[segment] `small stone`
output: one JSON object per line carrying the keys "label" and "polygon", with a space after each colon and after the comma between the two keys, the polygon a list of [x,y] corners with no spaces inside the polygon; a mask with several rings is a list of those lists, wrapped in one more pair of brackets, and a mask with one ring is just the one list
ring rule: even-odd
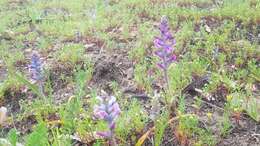
{"label": "small stone", "polygon": [[207,25],[205,25],[205,29],[209,34],[211,31],[211,30],[209,26]]}
{"label": "small stone", "polygon": [[0,125],[1,125],[6,121],[7,117],[7,108],[5,107],[1,107],[0,110]]}

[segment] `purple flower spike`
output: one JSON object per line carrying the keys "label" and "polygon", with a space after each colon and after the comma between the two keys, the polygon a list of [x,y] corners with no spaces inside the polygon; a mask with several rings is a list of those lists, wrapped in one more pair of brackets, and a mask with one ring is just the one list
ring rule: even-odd
{"label": "purple flower spike", "polygon": [[44,78],[42,66],[42,63],[38,54],[34,53],[33,54],[31,58],[31,64],[29,66],[29,71],[31,75],[31,79],[38,85],[39,91],[41,95],[39,95],[45,98],[44,91],[44,85],[43,80]]}
{"label": "purple flower spike", "polygon": [[168,21],[166,17],[162,17],[161,22],[159,26],[160,34],[161,34],[160,37],[155,37],[154,42],[155,47],[159,49],[155,51],[155,55],[159,57],[160,58],[160,62],[157,64],[159,68],[163,69],[165,81],[167,85],[167,88],[169,88],[168,77],[167,71],[170,64],[176,60],[176,55],[173,54],[174,47],[176,43],[176,41],[170,31],[169,24],[168,26]]}
{"label": "purple flower spike", "polygon": [[119,115],[121,111],[118,103],[117,102],[115,97],[113,96],[103,95],[105,96],[100,96],[96,97],[100,102],[100,104],[94,106],[94,116],[96,119],[103,120],[107,123],[109,131],[106,131],[98,132],[96,133],[102,137],[108,138],[112,141],[114,141],[113,135],[116,125],[115,121]]}
{"label": "purple flower spike", "polygon": [[31,78],[37,82],[41,81],[43,79],[42,70],[42,64],[40,60],[40,58],[37,54],[33,54],[31,58],[31,63],[29,67],[31,75]]}

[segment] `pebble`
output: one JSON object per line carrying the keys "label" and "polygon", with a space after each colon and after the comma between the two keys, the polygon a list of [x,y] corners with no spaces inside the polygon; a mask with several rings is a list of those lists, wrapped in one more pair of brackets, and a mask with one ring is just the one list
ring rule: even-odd
{"label": "pebble", "polygon": [[0,110],[0,125],[1,125],[6,121],[7,117],[7,108],[5,107],[1,107]]}

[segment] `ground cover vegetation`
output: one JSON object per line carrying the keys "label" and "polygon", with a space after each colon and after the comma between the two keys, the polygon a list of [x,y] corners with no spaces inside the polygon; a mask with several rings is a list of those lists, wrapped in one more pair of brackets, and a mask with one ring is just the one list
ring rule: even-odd
{"label": "ground cover vegetation", "polygon": [[260,0],[61,0],[0,0],[0,140],[0,145],[9,146],[75,146],[86,145],[101,146],[105,145],[116,146],[169,146],[173,145],[208,146],[225,146],[260,145],[260,63]]}

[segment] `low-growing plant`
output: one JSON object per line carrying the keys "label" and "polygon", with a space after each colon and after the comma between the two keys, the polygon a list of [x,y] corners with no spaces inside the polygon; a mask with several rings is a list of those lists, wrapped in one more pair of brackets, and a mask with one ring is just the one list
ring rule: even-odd
{"label": "low-growing plant", "polygon": [[[171,137],[164,137],[165,129],[169,124],[175,131],[175,136],[180,144],[201,146],[208,145],[217,145],[216,141],[208,127],[212,129],[212,124],[220,122],[218,127],[222,136],[228,136],[234,118],[238,124],[242,115],[247,114],[259,123],[260,118],[259,111],[258,84],[260,75],[258,58],[259,40],[260,0],[222,0],[218,1],[200,0],[139,0],[87,0],[63,1],[53,0],[47,2],[43,0],[17,1],[0,0],[0,105],[8,108],[18,106],[19,110],[11,114],[13,119],[3,124],[3,129],[0,135],[6,137],[6,130],[13,126],[17,131],[11,130],[6,139],[0,137],[0,143],[5,141],[7,146],[14,145],[24,138],[25,145],[40,145],[67,146],[74,144],[74,140],[91,145],[104,145],[104,137],[112,143],[122,145],[131,145],[136,142],[138,136],[147,128],[149,129],[140,139],[142,144],[164,145]],[[86,64],[85,55],[91,55],[95,63],[99,57],[112,57],[119,56],[128,54],[131,61],[122,61],[123,71],[120,65],[120,72],[127,77],[127,81],[109,84],[112,86],[112,92],[115,96],[122,109],[120,117],[113,118],[114,124],[109,118],[101,117],[99,121],[92,116],[93,106],[97,100],[88,97],[96,97],[95,92],[100,88],[95,88],[96,80],[91,80],[93,65]],[[182,92],[187,85],[208,73],[210,74],[210,79],[207,85],[198,90],[211,94],[217,99],[205,106],[207,102],[202,93],[200,98],[195,98],[195,112],[207,116],[210,124],[203,118],[186,114],[194,111],[189,105],[194,98],[189,98],[189,102],[185,102],[186,95],[192,92]],[[25,65],[29,56],[37,48],[46,58],[46,64],[45,68],[56,63],[64,69],[70,69],[69,75],[58,68],[54,72],[58,71],[58,82],[51,69],[49,73],[41,68],[41,56],[33,54],[30,67],[31,81],[27,76],[27,71]],[[215,102],[221,108],[222,95],[227,94],[223,118],[219,119],[218,112],[210,113],[198,108],[201,106],[215,108]],[[38,123],[32,133],[18,134],[20,127],[25,131],[30,123],[23,122],[33,115]],[[156,19],[162,15],[167,15],[169,19],[163,17],[159,25],[160,36],[156,37],[154,41],[154,48],[151,41],[156,34]],[[125,97],[125,83],[129,83],[132,92],[132,80],[138,87],[138,93],[128,93]],[[178,112],[167,110],[172,101],[176,101],[176,108]],[[139,92],[143,92],[148,98],[142,98],[139,103]],[[67,92],[73,95],[66,101]],[[173,38],[170,29],[170,25],[175,33]],[[60,126],[53,126],[52,122],[57,122]],[[159,70],[154,66],[159,61]],[[178,63],[173,63],[176,58],[178,54]],[[92,136],[90,142],[84,140]],[[151,141],[145,141],[148,137],[152,137]],[[55,121],[52,118],[51,114],[55,114]],[[155,125],[150,129],[152,120]],[[150,56],[154,50],[156,55]],[[19,99],[19,103],[11,102]],[[218,141],[222,139],[217,135]],[[247,116],[242,120],[248,120]],[[116,122],[116,128],[112,127]],[[132,98],[127,98],[129,94]],[[108,103],[115,98],[111,98]]]}
{"label": "low-growing plant", "polygon": [[30,102],[29,102],[25,100],[21,100],[19,103],[21,111],[17,116],[17,120],[21,120],[29,116],[31,116],[33,115],[40,119],[43,118],[44,118],[50,114],[51,113],[55,113],[59,108],[60,107],[53,106],[53,104],[47,100],[46,99],[38,98],[36,99],[35,99]]}
{"label": "low-growing plant", "polygon": [[123,93],[120,89],[120,84],[119,84],[115,81],[114,81],[110,84],[113,92],[113,94],[118,100],[117,99],[118,103],[120,103],[122,109],[124,106],[128,106],[128,101],[123,98],[121,97],[123,97]]}
{"label": "low-growing plant", "polygon": [[179,100],[178,104],[179,102],[178,106],[178,110],[179,114],[181,114],[185,113],[186,106],[185,103],[185,97],[183,96],[182,95],[179,99]]}
{"label": "low-growing plant", "polygon": [[[131,132],[141,132],[145,125],[148,120],[148,116],[146,111],[145,111],[140,103],[136,100],[132,100],[129,105],[129,101],[128,104],[124,109],[122,109],[121,115],[118,119],[117,125],[117,129],[115,131],[118,136],[122,139],[125,140],[129,139],[129,135],[131,135]],[[131,136],[130,138],[131,140],[136,141],[136,137],[135,136]]]}
{"label": "low-growing plant", "polygon": [[164,135],[165,129],[166,129],[168,125],[167,123],[169,119],[169,115],[168,111],[163,111],[163,113],[156,119],[155,124],[155,136],[154,134],[155,141],[154,145],[156,146],[160,146],[162,142],[162,139]]}
{"label": "low-growing plant", "polygon": [[[93,67],[91,63],[89,62],[87,62],[86,67],[88,69],[84,70],[79,70],[79,71],[75,73],[75,80],[76,84],[75,82],[76,90],[76,98],[78,103],[80,104],[82,98],[85,94],[86,93],[85,88],[85,86],[91,79],[93,71]],[[77,106],[80,107],[81,107],[81,105]]]}
{"label": "low-growing plant", "polygon": [[219,126],[221,135],[224,137],[229,134],[230,130],[232,126],[231,122],[229,118],[230,117],[230,113],[226,111],[225,111],[223,115],[223,117],[221,121],[220,120],[220,125]]}
{"label": "low-growing plant", "polygon": [[198,96],[197,96],[193,99],[195,99],[194,103],[194,107],[197,109],[201,109],[200,108],[202,104],[202,98]]}
{"label": "low-growing plant", "polygon": [[92,75],[92,67],[89,63],[87,66],[88,70],[80,70],[76,73],[75,74],[75,79],[76,93],[74,96],[71,96],[66,104],[63,104],[63,107],[59,109],[59,112],[61,116],[61,120],[64,126],[63,128],[65,131],[72,132],[76,130],[77,121],[79,117],[80,112],[81,114],[83,104],[82,99],[85,94],[85,85],[90,79]]}
{"label": "low-growing plant", "polygon": [[254,120],[259,121],[260,121],[259,106],[259,101],[257,101],[257,99],[252,98],[252,99],[249,103],[248,108],[246,110],[247,112]]}
{"label": "low-growing plant", "polygon": [[198,122],[198,118],[194,116],[189,116],[187,117],[180,117],[178,125],[176,128],[175,133],[175,135],[179,143],[183,145],[187,145],[189,142],[189,136],[190,138],[193,133],[194,133],[196,126],[197,128]]}
{"label": "low-growing plant", "polygon": [[139,63],[135,65],[134,75],[134,79],[136,82],[138,86],[139,91],[140,90],[143,90],[149,93],[152,93],[152,89],[151,84],[152,86],[152,80],[151,76],[148,75],[148,66],[149,66],[146,62],[145,60],[144,63]]}
{"label": "low-growing plant", "polygon": [[207,129],[197,127],[195,131],[196,132],[194,133],[198,135],[197,141],[196,143],[201,145],[201,146],[205,145],[210,146],[215,146],[217,142],[211,131]]}
{"label": "low-growing plant", "polygon": [[[80,114],[84,115],[84,120],[82,120],[78,121],[76,129],[76,133],[78,137],[83,138],[87,137],[86,138],[88,141],[88,137],[91,141],[90,134],[91,136],[95,135],[95,132],[92,132],[96,130],[95,124],[96,124],[92,117],[91,118],[90,111],[89,112],[87,111],[86,113],[82,113]],[[94,137],[95,139],[95,136]]]}
{"label": "low-growing plant", "polygon": [[[169,94],[171,95],[171,98],[175,98],[177,97],[172,97],[174,95],[181,95],[182,90],[188,85],[191,80],[191,75],[192,71],[190,67],[189,68],[189,63],[183,62],[181,61],[177,63],[179,64],[173,64],[169,69],[170,89]],[[177,99],[172,99],[175,100]]]}
{"label": "low-growing plant", "polygon": [[59,57],[57,59],[64,63],[67,62],[72,63],[74,65],[79,61],[83,61],[84,59],[84,46],[81,44],[69,44],[65,46],[63,46],[63,48],[59,51],[58,51],[56,55]]}
{"label": "low-growing plant", "polygon": [[51,145],[54,146],[71,146],[71,138],[67,135],[62,134],[59,128],[53,128],[52,130],[51,128],[51,132],[53,139]]}
{"label": "low-growing plant", "polygon": [[8,139],[12,146],[16,146],[18,142],[18,133],[16,129],[11,129],[8,133]]}
{"label": "low-growing plant", "polygon": [[46,123],[42,122],[40,122],[35,128],[33,132],[27,136],[26,137],[25,141],[26,145],[27,146],[44,146],[48,145],[48,129]]}
{"label": "low-growing plant", "polygon": [[71,133],[75,132],[78,118],[81,109],[81,107],[82,109],[80,100],[76,99],[78,98],[74,96],[72,96],[68,102],[59,108],[59,113],[61,120],[61,121],[63,124],[63,130],[69,133]]}

